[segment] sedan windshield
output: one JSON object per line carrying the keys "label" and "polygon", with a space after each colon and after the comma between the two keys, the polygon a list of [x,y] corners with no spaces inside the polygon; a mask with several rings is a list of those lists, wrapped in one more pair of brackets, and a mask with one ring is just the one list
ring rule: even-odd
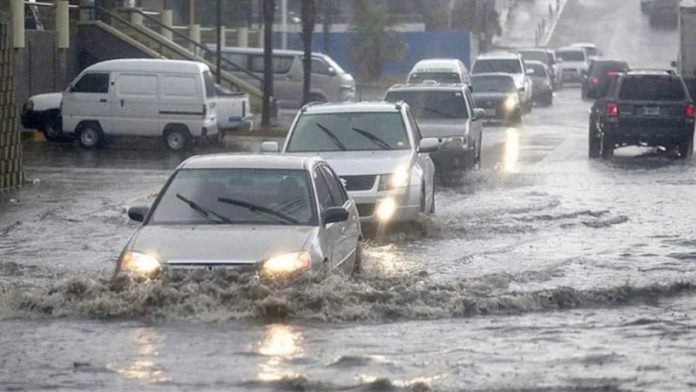
{"label": "sedan windshield", "polygon": [[438,83],[447,84],[457,84],[462,83],[461,77],[458,73],[450,72],[418,72],[412,74],[409,79],[407,83],[414,84],[418,84],[428,80],[434,81]]}
{"label": "sedan windshield", "polygon": [[523,60],[529,61],[533,60],[536,61],[540,61],[545,63],[548,62],[548,58],[547,54],[543,51],[537,51],[531,50],[529,51],[519,51],[520,55],[522,56]]}
{"label": "sedan windshield", "polygon": [[384,100],[393,102],[404,101],[409,104],[411,111],[415,118],[419,120],[424,119],[464,119],[468,118],[468,112],[466,103],[462,91],[389,91]]}
{"label": "sedan windshield", "polygon": [[534,71],[533,76],[535,77],[539,77],[543,78],[547,77],[546,69],[544,65],[543,64],[533,63],[527,63],[526,66],[528,69],[532,69]]}
{"label": "sedan windshield", "polygon": [[569,50],[567,51],[557,51],[556,54],[558,61],[563,62],[580,62],[585,61],[585,52],[582,50]]}
{"label": "sedan windshield", "polygon": [[410,144],[400,112],[359,112],[352,113],[303,114],[299,117],[287,147],[287,152],[355,151],[390,150],[399,150],[410,149]]}
{"label": "sedan windshield", "polygon": [[316,222],[313,204],[314,199],[307,173],[303,170],[237,169],[197,169],[178,171],[165,190],[155,208],[150,224],[182,224],[189,225],[212,224],[258,224],[281,225],[312,225]]}
{"label": "sedan windshield", "polygon": [[472,82],[475,95],[476,93],[487,92],[502,93],[515,92],[515,86],[513,78],[502,75],[500,76],[479,76],[472,78]]}
{"label": "sedan windshield", "polygon": [[485,59],[483,60],[477,60],[474,65],[472,73],[476,74],[485,73],[511,73],[513,74],[522,73],[521,61],[513,59]]}

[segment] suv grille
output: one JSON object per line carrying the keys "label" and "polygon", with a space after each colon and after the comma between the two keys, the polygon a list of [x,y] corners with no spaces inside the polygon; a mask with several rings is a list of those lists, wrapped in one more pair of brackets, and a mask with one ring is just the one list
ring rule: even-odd
{"label": "suv grille", "polygon": [[345,186],[348,191],[360,191],[369,190],[373,188],[376,179],[376,175],[363,175],[361,176],[342,176],[341,178],[343,181]]}

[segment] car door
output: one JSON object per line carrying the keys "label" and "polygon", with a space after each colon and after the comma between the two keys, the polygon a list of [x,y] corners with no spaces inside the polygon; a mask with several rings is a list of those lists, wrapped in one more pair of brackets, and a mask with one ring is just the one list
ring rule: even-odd
{"label": "car door", "polygon": [[478,119],[474,121],[474,110],[475,106],[473,97],[468,89],[464,89],[467,103],[470,122],[470,134],[477,147],[482,147],[482,130],[483,128],[482,121]]}
{"label": "car door", "polygon": [[337,233],[339,237],[334,250],[336,263],[349,262],[348,258],[352,256],[357,246],[360,234],[359,223],[359,219],[357,211],[354,207],[354,201],[350,199],[338,176],[331,168],[325,165],[321,165],[320,168],[322,174],[328,185],[332,200],[333,207],[341,207],[346,208],[349,212],[349,217],[347,221],[335,223],[339,229]]}
{"label": "car door", "polygon": [[76,127],[83,121],[97,121],[104,132],[109,133],[112,129],[112,124],[111,107],[109,102],[110,98],[110,82],[111,76],[109,72],[87,72],[80,77],[64,94],[62,102],[62,115],[66,132],[74,132]]}
{"label": "car door", "polygon": [[116,97],[111,101],[112,111],[112,116],[119,119],[114,122],[112,133],[120,135],[152,136],[161,134],[160,123],[160,111],[159,78],[157,74],[141,72],[123,72],[115,74],[114,92]]}
{"label": "car door", "polygon": [[315,166],[312,171],[312,174],[318,199],[319,206],[320,228],[320,243],[325,259],[328,263],[327,267],[332,269],[341,261],[340,256],[341,252],[337,249],[343,234],[341,231],[342,227],[339,223],[323,224],[326,210],[334,205],[329,185],[321,170],[320,166]]}
{"label": "car door", "polygon": [[410,112],[406,110],[407,121],[413,137],[414,145],[413,147],[416,153],[416,164],[421,171],[426,190],[426,197],[425,204],[426,206],[431,205],[434,194],[434,179],[435,167],[429,153],[422,153],[418,152],[418,147],[422,138],[417,123]]}

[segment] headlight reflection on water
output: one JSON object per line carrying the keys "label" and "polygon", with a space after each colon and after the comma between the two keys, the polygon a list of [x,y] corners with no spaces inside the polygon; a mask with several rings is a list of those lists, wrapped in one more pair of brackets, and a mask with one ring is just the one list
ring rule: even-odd
{"label": "headlight reflection on water", "polygon": [[269,358],[266,362],[259,365],[258,379],[264,381],[276,381],[285,378],[293,378],[299,376],[298,373],[283,366],[283,362],[303,355],[302,341],[302,333],[291,326],[279,324],[274,324],[267,327],[258,348],[258,353]]}
{"label": "headlight reflection on water", "polygon": [[519,171],[519,166],[518,166],[520,150],[519,135],[519,131],[514,128],[508,128],[506,131],[505,154],[504,155],[504,171],[512,173]]}
{"label": "headlight reflection on water", "polygon": [[115,367],[112,369],[117,373],[128,379],[144,381],[150,383],[158,383],[171,380],[171,377],[160,366],[156,364],[155,359],[159,354],[158,350],[162,339],[160,335],[150,328],[136,328],[129,332],[128,337],[135,345],[136,354],[131,363],[125,368]]}

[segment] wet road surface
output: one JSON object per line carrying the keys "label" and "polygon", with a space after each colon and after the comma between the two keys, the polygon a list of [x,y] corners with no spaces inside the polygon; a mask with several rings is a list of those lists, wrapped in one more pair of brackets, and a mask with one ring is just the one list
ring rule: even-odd
{"label": "wet road surface", "polygon": [[[128,206],[148,203],[183,156],[162,153],[158,146],[127,146],[88,153],[71,146],[30,143],[25,151],[28,178],[37,180],[0,204],[0,390],[119,390],[546,390],[550,391],[639,390],[682,391],[696,388],[696,296],[696,231],[693,227],[696,162],[683,162],[652,150],[627,148],[607,162],[587,160],[587,102],[582,102],[576,87],[557,91],[553,108],[536,108],[519,128],[486,127],[482,170],[465,175],[457,184],[438,188],[436,215],[368,243],[363,277],[314,277],[293,285],[275,285],[233,272],[179,276],[139,285],[110,280],[116,256],[135,227],[123,213]],[[608,57],[623,57],[636,66],[666,66],[676,54],[676,32],[650,30],[637,1],[569,0],[551,45],[594,40]]]}

